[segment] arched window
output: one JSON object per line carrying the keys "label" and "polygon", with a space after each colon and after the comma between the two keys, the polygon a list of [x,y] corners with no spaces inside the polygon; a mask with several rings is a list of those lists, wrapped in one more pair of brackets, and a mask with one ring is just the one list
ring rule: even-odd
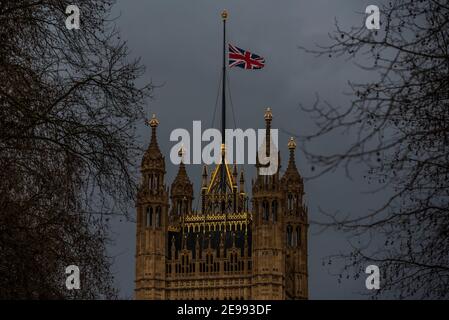
{"label": "arched window", "polygon": [[182,209],[182,202],[183,201],[179,200],[177,202],[177,214],[180,215],[181,215]]}
{"label": "arched window", "polygon": [[277,200],[274,200],[272,203],[272,219],[274,223],[275,221],[276,223],[277,219],[278,204]]}
{"label": "arched window", "polygon": [[268,221],[269,219],[269,206],[268,201],[264,200],[263,203],[263,217],[264,221]]}
{"label": "arched window", "polygon": [[291,193],[289,193],[288,196],[288,202],[287,204],[288,210],[292,210],[293,208],[293,197]]}
{"label": "arched window", "polygon": [[159,176],[157,175],[155,175],[155,189],[158,189],[159,183]]}
{"label": "arched window", "polygon": [[296,245],[298,248],[301,244],[301,230],[299,226],[297,226],[296,229]]}
{"label": "arched window", "polygon": [[292,245],[292,233],[293,229],[292,231],[292,227],[293,226],[289,225],[287,227],[287,245],[291,247]]}
{"label": "arched window", "polygon": [[159,205],[156,209],[155,224],[155,225],[158,229],[161,225],[161,208]]}
{"label": "arched window", "polygon": [[186,198],[184,201],[184,214],[188,214],[188,201]]}
{"label": "arched window", "polygon": [[153,186],[153,174],[150,174],[149,177],[149,183],[148,185],[150,190],[152,190]]}
{"label": "arched window", "polygon": [[153,209],[154,208],[151,207],[147,208],[146,213],[146,225],[147,227],[152,226],[152,219],[153,213]]}

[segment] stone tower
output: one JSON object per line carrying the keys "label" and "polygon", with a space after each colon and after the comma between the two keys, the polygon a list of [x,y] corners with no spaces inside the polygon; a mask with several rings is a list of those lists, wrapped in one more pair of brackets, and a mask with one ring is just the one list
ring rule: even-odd
{"label": "stone tower", "polygon": [[[253,265],[253,287],[252,295],[253,299],[284,299],[285,252],[284,247],[285,229],[283,225],[284,221],[282,204],[283,196],[279,178],[279,166],[277,172],[273,175],[261,175],[261,170],[262,165],[257,160],[257,177],[252,189],[253,195],[253,245],[252,249]],[[266,157],[270,157],[270,146],[273,142],[270,133],[272,118],[272,112],[268,107],[264,116],[266,124],[266,142],[261,146],[265,146]]]}
{"label": "stone tower", "polygon": [[165,160],[158,146],[156,132],[159,122],[153,114],[153,118],[148,123],[152,130],[151,141],[144,155],[141,166],[142,182],[138,191],[136,207],[137,211],[136,259],[136,286],[135,295],[137,299],[165,299],[166,271],[167,236],[168,214],[168,192],[164,181],[165,173]]}
{"label": "stone tower", "polygon": [[283,204],[285,211],[284,225],[286,238],[285,236],[286,287],[285,291],[287,299],[306,299],[308,296],[308,270],[307,265],[308,259],[307,252],[308,210],[304,203],[304,186],[303,181],[297,169],[295,161],[295,154],[296,144],[292,137],[288,144],[290,154],[288,166],[281,180],[284,195]]}

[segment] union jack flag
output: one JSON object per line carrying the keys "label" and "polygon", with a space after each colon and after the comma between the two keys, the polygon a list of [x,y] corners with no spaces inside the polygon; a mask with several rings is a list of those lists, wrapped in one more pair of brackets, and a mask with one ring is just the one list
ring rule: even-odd
{"label": "union jack flag", "polygon": [[245,50],[239,48],[230,44],[229,45],[229,67],[239,67],[245,69],[262,69],[265,64],[265,59],[257,55]]}

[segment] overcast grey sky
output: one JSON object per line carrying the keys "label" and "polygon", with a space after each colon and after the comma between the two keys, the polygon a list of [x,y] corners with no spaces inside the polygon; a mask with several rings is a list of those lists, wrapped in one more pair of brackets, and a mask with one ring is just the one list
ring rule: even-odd
{"label": "overcast grey sky", "polygon": [[[193,120],[202,120],[204,129],[211,125],[220,75],[222,44],[222,28],[220,13],[224,8],[228,10],[228,42],[263,56],[266,61],[266,68],[255,72],[232,68],[229,72],[231,92],[238,128],[264,128],[263,112],[268,105],[273,111],[273,127],[301,134],[311,133],[314,128],[312,118],[298,109],[298,104],[309,105],[313,103],[316,93],[335,105],[346,105],[350,98],[343,93],[349,92],[348,81],[362,82],[376,76],[356,68],[353,62],[341,59],[317,58],[298,49],[298,45],[312,48],[317,44],[329,44],[328,33],[333,31],[336,17],[342,26],[360,25],[365,22],[362,14],[368,4],[379,4],[383,1],[345,0],[246,0],[219,1],[215,0],[132,0],[119,0],[113,11],[120,15],[117,21],[123,38],[127,41],[133,57],[140,57],[147,70],[141,81],[151,81],[160,87],[155,90],[153,100],[148,102],[148,113],[156,113],[160,121],[159,131],[159,144],[167,159],[166,183],[171,184],[177,168],[169,162],[169,152],[174,143],[169,141],[169,133],[176,128],[185,128],[191,131]],[[320,220],[319,208],[357,214],[372,209],[383,195],[364,194],[370,187],[363,179],[363,168],[354,168],[354,180],[347,179],[343,172],[336,172],[314,180],[307,180],[305,186],[310,220]],[[359,293],[367,293],[364,283],[366,277],[362,274],[358,281],[344,279],[340,285],[328,268],[321,264],[324,256],[349,249],[344,235],[332,232],[318,234],[312,225],[309,234],[309,294],[311,299],[324,299],[367,298]],[[121,297],[133,298],[134,275],[135,225],[131,222],[115,221],[112,225],[116,242],[109,250],[115,258],[114,269]],[[349,137],[337,136],[316,146],[316,151],[334,150]],[[190,165],[187,170],[195,186],[197,199],[201,166]],[[306,177],[311,174],[310,167],[298,149],[297,162],[301,174]],[[280,131],[279,142],[285,167],[288,136]],[[142,124],[138,131],[145,146],[149,141],[149,129]],[[228,123],[233,126],[231,110],[228,111]]]}

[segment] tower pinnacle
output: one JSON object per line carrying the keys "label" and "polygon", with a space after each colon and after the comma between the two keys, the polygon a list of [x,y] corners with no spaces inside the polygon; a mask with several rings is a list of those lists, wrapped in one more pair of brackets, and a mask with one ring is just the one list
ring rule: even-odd
{"label": "tower pinnacle", "polygon": [[272,119],[272,111],[270,107],[267,107],[267,108],[265,112],[264,117],[266,121],[271,121]]}
{"label": "tower pinnacle", "polygon": [[296,148],[296,146],[297,146],[295,141],[293,137],[291,137],[288,143],[288,146],[289,150],[293,150],[293,152]]}
{"label": "tower pinnacle", "polygon": [[148,121],[148,125],[150,125],[150,127],[154,128],[158,126],[159,124],[159,120],[157,119],[155,114],[153,114],[151,119]]}
{"label": "tower pinnacle", "polygon": [[285,170],[284,178],[292,178],[301,180],[297,167],[296,168],[295,152],[297,145],[293,137],[291,137],[287,145],[290,152],[289,161],[286,171]]}

